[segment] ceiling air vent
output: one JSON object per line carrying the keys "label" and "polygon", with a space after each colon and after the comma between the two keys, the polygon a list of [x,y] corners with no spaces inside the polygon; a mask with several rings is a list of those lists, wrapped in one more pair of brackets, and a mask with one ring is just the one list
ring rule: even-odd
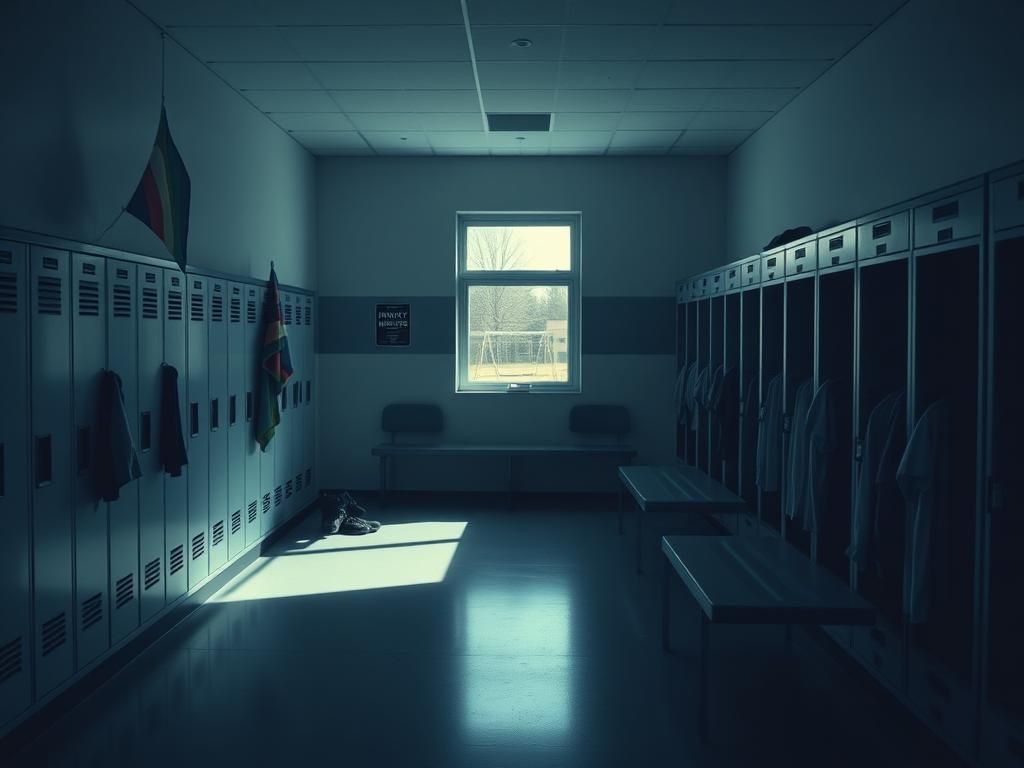
{"label": "ceiling air vent", "polygon": [[545,132],[550,131],[551,113],[487,113],[490,132]]}

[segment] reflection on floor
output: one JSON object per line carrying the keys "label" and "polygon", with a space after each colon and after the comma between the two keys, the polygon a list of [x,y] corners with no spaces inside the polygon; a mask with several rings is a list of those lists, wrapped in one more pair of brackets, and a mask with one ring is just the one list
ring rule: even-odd
{"label": "reflection on floor", "polygon": [[921,728],[799,632],[794,659],[783,656],[782,631],[775,628],[717,627],[712,662],[712,744],[700,748],[696,736],[696,606],[676,590],[673,656],[660,652],[658,579],[633,574],[630,536],[618,537],[610,509],[584,508],[502,510],[459,501],[369,510],[388,524],[378,535],[321,539],[311,518],[168,636],[44,735],[19,761],[32,766],[426,766],[480,768],[551,766],[941,766],[949,758]]}

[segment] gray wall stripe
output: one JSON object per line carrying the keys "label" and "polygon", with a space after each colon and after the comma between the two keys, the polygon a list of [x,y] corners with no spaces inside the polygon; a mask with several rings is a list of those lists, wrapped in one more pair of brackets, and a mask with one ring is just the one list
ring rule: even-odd
{"label": "gray wall stripe", "polygon": [[[350,297],[322,296],[318,298],[317,352],[327,354],[455,354],[455,298],[450,296],[386,297]],[[671,297],[591,297],[583,296],[583,354],[628,354],[671,355],[675,353],[675,299]],[[410,303],[411,341],[409,347],[377,347],[375,335],[375,306],[379,303]]]}

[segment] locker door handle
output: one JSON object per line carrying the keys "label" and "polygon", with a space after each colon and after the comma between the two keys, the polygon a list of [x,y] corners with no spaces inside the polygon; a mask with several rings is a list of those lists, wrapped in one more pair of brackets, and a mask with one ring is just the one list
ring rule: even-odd
{"label": "locker door handle", "polygon": [[89,470],[91,463],[91,431],[89,426],[78,427],[77,434],[77,470],[79,474],[83,474]]}
{"label": "locker door handle", "polygon": [[229,426],[234,426],[237,421],[237,395],[230,395],[229,400]]}
{"label": "locker door handle", "polygon": [[246,422],[251,422],[253,417],[253,392],[246,392]]}
{"label": "locker door handle", "polygon": [[151,449],[151,412],[142,412],[140,418],[140,451],[145,452]]}
{"label": "locker door handle", "polygon": [[190,437],[194,438],[198,436],[199,432],[199,406],[198,402],[190,402]]}
{"label": "locker door handle", "polygon": [[36,436],[35,443],[36,475],[35,480],[37,489],[50,485],[52,481],[52,435]]}
{"label": "locker door handle", "polygon": [[219,399],[216,398],[211,401],[210,408],[210,431],[214,432],[219,430]]}

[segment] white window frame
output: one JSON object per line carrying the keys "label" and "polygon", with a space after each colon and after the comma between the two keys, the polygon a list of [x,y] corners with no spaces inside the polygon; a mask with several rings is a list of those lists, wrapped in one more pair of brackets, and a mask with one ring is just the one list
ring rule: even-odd
{"label": "white window frame", "polygon": [[[530,392],[575,393],[581,392],[581,283],[581,251],[582,215],[578,212],[457,212],[456,304],[456,393]],[[568,322],[567,345],[568,381],[528,383],[470,382],[468,353],[464,347],[468,338],[468,299],[470,287],[475,285],[566,286],[568,293]],[[468,270],[466,242],[468,226],[546,226],[570,226],[570,270],[512,270],[492,271]]]}

